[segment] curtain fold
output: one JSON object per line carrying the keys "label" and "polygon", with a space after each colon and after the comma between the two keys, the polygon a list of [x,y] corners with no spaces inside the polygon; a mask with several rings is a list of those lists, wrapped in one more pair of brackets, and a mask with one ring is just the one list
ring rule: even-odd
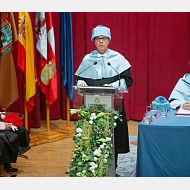
{"label": "curtain fold", "polygon": [[[188,12],[164,12],[162,13],[156,12],[88,12],[71,12],[72,23],[73,45],[73,77],[85,54],[89,53],[95,49],[94,42],[91,41],[91,35],[92,29],[98,25],[104,25],[110,28],[112,37],[109,48],[122,54],[130,63],[132,67],[131,72],[134,81],[132,86],[129,89],[129,93],[124,95],[124,100],[127,119],[142,120],[145,109],[157,96],[163,96],[167,99],[179,78],[190,71],[189,65],[190,41],[189,37],[190,15]],[[55,50],[57,74],[57,100],[50,107],[50,119],[66,119],[66,95],[59,70],[59,12],[52,12],[52,19],[54,28],[55,40]],[[29,115],[29,131],[31,127],[40,127],[40,119],[46,119],[46,107],[45,96],[41,91],[37,85],[35,98],[34,108]],[[6,110],[11,111],[24,113],[23,101],[24,97],[23,92],[24,88],[23,86],[24,80],[22,71],[18,67],[17,62],[18,42],[13,43],[13,55],[17,77],[19,95],[19,99]],[[35,12],[31,13],[31,19],[33,26],[33,32],[35,25]],[[75,96],[73,96],[73,103],[70,104],[70,108],[75,108],[76,104]],[[18,13],[14,13],[16,25],[18,30]],[[70,119],[76,119],[79,117],[75,114]],[[38,64],[37,54],[36,56],[36,64]],[[34,43],[34,47],[36,44],[36,39]]]}

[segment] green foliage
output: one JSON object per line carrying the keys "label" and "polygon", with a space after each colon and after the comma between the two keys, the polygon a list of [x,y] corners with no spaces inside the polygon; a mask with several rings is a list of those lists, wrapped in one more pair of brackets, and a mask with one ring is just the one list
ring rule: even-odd
{"label": "green foliage", "polygon": [[73,148],[74,155],[71,161],[70,167],[66,173],[67,174],[72,177],[105,177],[108,169],[111,167],[111,163],[107,161],[108,158],[112,160],[112,153],[111,146],[112,148],[111,135],[111,129],[115,127],[117,120],[122,121],[120,113],[110,108],[106,108],[102,105],[87,107],[84,105],[79,109],[71,109],[70,113],[73,114],[78,113],[80,120],[73,122],[76,126],[74,130],[74,135],[73,139],[76,145],[74,149]]}

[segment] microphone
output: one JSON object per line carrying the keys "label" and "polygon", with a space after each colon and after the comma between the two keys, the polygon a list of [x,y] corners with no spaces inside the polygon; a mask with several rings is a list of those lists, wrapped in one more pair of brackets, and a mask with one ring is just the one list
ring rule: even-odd
{"label": "microphone", "polygon": [[115,69],[115,67],[114,69],[109,61],[107,64],[107,65],[112,67],[119,76],[119,88],[117,89],[120,89],[120,75]]}
{"label": "microphone", "polygon": [[85,69],[77,75],[76,80],[76,85],[78,81],[78,76],[85,71],[94,65],[98,64],[96,63],[98,62],[94,62],[94,63]]}

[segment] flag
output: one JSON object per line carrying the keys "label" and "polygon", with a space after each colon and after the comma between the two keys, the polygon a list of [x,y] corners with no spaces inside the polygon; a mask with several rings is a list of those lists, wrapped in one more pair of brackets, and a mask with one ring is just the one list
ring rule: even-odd
{"label": "flag", "polygon": [[48,104],[48,106],[55,102],[57,98],[57,75],[56,68],[55,51],[55,47],[54,30],[52,20],[51,12],[45,12],[47,13],[41,12],[37,12],[36,15],[35,25],[35,29],[37,41],[36,48],[40,55],[38,67],[38,76],[37,74],[38,79],[38,83],[43,92],[47,98],[48,100],[47,106]]}
{"label": "flag", "polygon": [[7,109],[10,105],[16,101],[19,97],[18,93],[17,80],[14,62],[12,53],[13,49],[13,45],[12,47],[13,42],[17,41],[17,32],[13,13],[11,12],[7,12],[5,13],[1,13],[1,38],[0,42],[1,42],[0,63],[0,83],[1,81],[0,88],[0,105],[3,110]]}
{"label": "flag", "polygon": [[60,53],[59,70],[60,70],[63,77],[63,81],[64,89],[66,92],[66,93],[72,103],[73,95],[73,54],[72,35],[72,30],[71,13],[69,12],[62,12],[60,13],[59,30],[59,55]]}
{"label": "flag", "polygon": [[30,13],[28,12],[19,12],[18,25],[18,52],[18,58],[17,63],[23,72],[24,72],[25,80],[24,89],[25,87],[25,100],[27,108],[29,112],[34,108],[34,96],[36,92],[36,76],[35,61],[34,52],[33,35],[31,19]]}

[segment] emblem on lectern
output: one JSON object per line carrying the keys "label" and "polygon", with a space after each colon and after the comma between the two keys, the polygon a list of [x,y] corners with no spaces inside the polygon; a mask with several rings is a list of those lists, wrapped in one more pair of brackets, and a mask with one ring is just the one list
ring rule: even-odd
{"label": "emblem on lectern", "polygon": [[95,95],[95,103],[99,103],[99,100],[100,96],[99,95]]}

